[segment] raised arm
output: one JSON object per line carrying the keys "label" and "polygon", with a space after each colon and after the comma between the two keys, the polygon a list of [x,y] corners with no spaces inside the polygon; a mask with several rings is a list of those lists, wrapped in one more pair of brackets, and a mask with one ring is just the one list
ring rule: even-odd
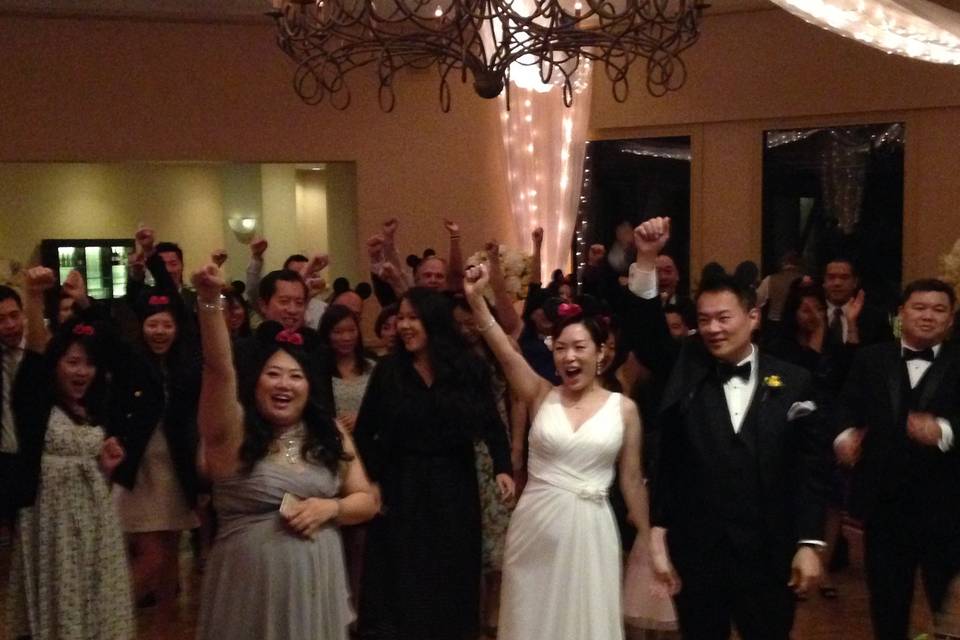
{"label": "raised arm", "polygon": [[25,274],[25,284],[24,313],[26,321],[26,349],[38,353],[43,353],[50,339],[50,333],[43,318],[44,306],[44,292],[53,287],[56,281],[53,271],[45,267],[34,267],[27,270]]}
{"label": "raised arm", "polygon": [[500,363],[511,389],[528,407],[532,413],[542,398],[550,389],[550,384],[537,374],[514,347],[510,339],[493,318],[482,295],[482,291],[489,281],[488,269],[483,265],[469,268],[465,278],[465,291],[466,297],[474,313],[480,333]]}
{"label": "raised arm", "polygon": [[258,237],[252,240],[250,244],[250,250],[251,254],[245,275],[245,293],[248,301],[252,308],[256,309],[259,308],[259,286],[262,274],[264,263],[264,254],[268,247],[268,243],[266,239]]}
{"label": "raised arm", "polygon": [[532,250],[531,269],[530,284],[542,284],[542,245],[544,232],[542,227],[538,227],[533,230],[531,235],[532,241]]}
{"label": "raised arm", "polygon": [[237,381],[232,355],[229,333],[222,313],[223,303],[220,292],[224,284],[222,276],[215,265],[210,264],[192,275],[192,282],[197,291],[203,365],[198,416],[198,424],[206,471],[212,479],[233,474],[237,468],[239,450],[244,436],[242,409],[237,399]]}
{"label": "raised arm", "polygon": [[457,223],[449,219],[444,219],[444,225],[449,234],[450,244],[448,264],[447,286],[450,291],[458,292],[463,289],[464,269],[464,263],[460,239],[460,229]]}
{"label": "raised arm", "polygon": [[495,240],[485,246],[488,259],[490,285],[495,297],[495,306],[497,310],[498,320],[505,333],[516,339],[520,334],[522,327],[522,322],[514,306],[514,298],[507,290],[500,262],[499,251],[499,245]]}

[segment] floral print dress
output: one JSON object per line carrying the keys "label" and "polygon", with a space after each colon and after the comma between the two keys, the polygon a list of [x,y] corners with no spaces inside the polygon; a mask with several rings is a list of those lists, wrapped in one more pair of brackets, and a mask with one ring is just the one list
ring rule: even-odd
{"label": "floral print dress", "polygon": [[129,573],[119,521],[109,494],[109,485],[99,468],[97,459],[104,439],[102,427],[77,424],[59,408],[53,407],[44,441],[39,490],[34,504],[20,511],[12,561],[9,600],[9,621],[13,637],[29,636],[34,640],[126,640],[134,637],[135,629]]}

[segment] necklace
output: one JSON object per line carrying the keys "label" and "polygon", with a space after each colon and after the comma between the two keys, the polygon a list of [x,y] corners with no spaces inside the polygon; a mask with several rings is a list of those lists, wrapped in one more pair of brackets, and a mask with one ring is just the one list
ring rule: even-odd
{"label": "necklace", "polygon": [[304,430],[302,422],[294,427],[287,429],[276,437],[271,444],[270,449],[270,453],[281,462],[292,465],[298,465],[302,463],[301,449],[303,444],[304,434]]}

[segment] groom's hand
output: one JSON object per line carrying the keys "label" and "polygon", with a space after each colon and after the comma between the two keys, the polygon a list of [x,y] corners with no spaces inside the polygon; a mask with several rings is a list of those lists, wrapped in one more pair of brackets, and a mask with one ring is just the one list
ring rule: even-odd
{"label": "groom's hand", "polygon": [[798,548],[793,559],[791,570],[791,579],[788,584],[796,594],[804,594],[818,582],[822,573],[822,563],[816,550],[809,546],[804,545]]}

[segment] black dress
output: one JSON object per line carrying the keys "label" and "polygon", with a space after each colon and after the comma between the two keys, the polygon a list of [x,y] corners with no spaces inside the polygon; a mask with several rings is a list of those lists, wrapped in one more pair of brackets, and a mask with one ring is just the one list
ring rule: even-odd
{"label": "black dress", "polygon": [[[509,450],[504,426],[497,412],[490,383],[459,389],[439,377],[429,388],[406,357],[394,354],[380,363],[373,373],[357,420],[356,439],[371,478],[382,486],[383,512],[370,524],[361,594],[359,625],[362,633],[380,640],[462,640],[477,629],[481,557],[481,518],[473,448],[474,435],[479,435],[488,444],[496,473],[510,473]],[[478,365],[478,376],[487,375]]]}

